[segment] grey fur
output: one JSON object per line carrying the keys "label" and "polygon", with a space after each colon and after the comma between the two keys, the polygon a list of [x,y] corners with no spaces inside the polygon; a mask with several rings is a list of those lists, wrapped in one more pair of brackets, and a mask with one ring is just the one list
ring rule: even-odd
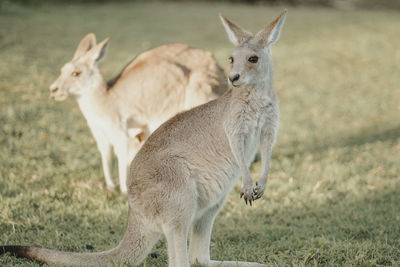
{"label": "grey fur", "polygon": [[[219,98],[210,102],[175,116],[162,125],[149,137],[132,162],[129,173],[128,186],[129,215],[126,233],[118,246],[111,250],[98,253],[68,253],[35,248],[23,249],[30,258],[46,262],[52,262],[73,265],[111,265],[111,261],[139,265],[157,240],[163,236],[167,238],[169,267],[188,267],[197,261],[207,266],[266,266],[259,263],[210,261],[209,245],[213,222],[237,180],[242,176],[242,186],[241,193],[246,203],[251,204],[263,195],[268,175],[269,164],[273,145],[275,141],[279,116],[278,100],[272,84],[272,62],[270,48],[256,36],[239,43],[232,55],[234,59],[230,75],[240,74],[241,78],[233,83],[230,90]],[[254,157],[259,144],[261,144],[262,172],[255,188],[248,168]],[[276,31],[276,25],[282,25],[285,11],[265,30],[269,32]],[[248,62],[248,57],[258,55],[259,61],[255,63]],[[228,34],[237,34],[239,28],[235,26],[235,33]],[[186,246],[190,235],[190,246]],[[230,22],[226,25],[235,25]]]}

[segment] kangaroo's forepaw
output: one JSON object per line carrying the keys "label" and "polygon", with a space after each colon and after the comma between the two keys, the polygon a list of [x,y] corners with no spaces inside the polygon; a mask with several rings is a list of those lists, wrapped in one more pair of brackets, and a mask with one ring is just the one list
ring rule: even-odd
{"label": "kangaroo's forepaw", "polygon": [[261,198],[264,193],[265,189],[265,184],[261,183],[260,185],[257,181],[256,183],[256,186],[253,191],[254,196],[254,200],[256,200],[260,198]]}
{"label": "kangaroo's forepaw", "polygon": [[247,205],[249,203],[251,207],[253,202],[254,201],[253,192],[254,191],[253,186],[249,186],[245,187],[243,186],[241,189],[240,198],[242,198],[243,197],[246,204]]}

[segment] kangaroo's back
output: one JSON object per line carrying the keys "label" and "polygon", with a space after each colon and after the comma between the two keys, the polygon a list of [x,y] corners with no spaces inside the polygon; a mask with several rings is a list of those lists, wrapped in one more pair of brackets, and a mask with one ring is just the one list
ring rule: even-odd
{"label": "kangaroo's back", "polygon": [[208,78],[207,83],[212,87],[212,91],[217,95],[222,95],[227,89],[226,77],[221,67],[217,63],[211,52],[200,49],[191,48],[186,44],[176,43],[178,44],[171,44],[163,45],[142,53],[128,65],[121,75],[121,77],[128,75],[142,66],[144,62],[153,62],[157,63],[163,60],[165,60],[177,65],[184,69],[187,75],[191,75],[197,72],[201,72],[205,75],[204,78]]}
{"label": "kangaroo's back", "polygon": [[183,44],[169,44],[152,49],[141,54],[128,65],[110,90],[112,94],[123,97],[121,101],[123,105],[130,106],[130,110],[137,110],[138,116],[142,116],[144,120],[151,120],[160,121],[157,126],[180,111],[185,110],[204,103],[216,98],[227,90],[226,77],[223,71],[218,65],[211,53],[200,49],[195,49]]}

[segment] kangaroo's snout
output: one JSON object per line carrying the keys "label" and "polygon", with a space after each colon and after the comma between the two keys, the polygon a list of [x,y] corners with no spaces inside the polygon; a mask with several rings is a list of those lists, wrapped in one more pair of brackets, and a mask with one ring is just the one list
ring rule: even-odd
{"label": "kangaroo's snout", "polygon": [[57,80],[58,82],[58,79],[52,83],[49,88],[50,90],[50,92],[51,94],[56,92],[60,89],[59,88]]}
{"label": "kangaroo's snout", "polygon": [[230,79],[231,83],[235,83],[234,82],[239,80],[240,79],[240,75],[238,74],[234,74],[236,75],[230,75],[229,77],[229,81]]}
{"label": "kangaroo's snout", "polygon": [[68,93],[57,85],[57,83],[53,83],[50,87],[50,96],[48,97],[55,99],[57,101],[61,101],[65,100],[68,96]]}
{"label": "kangaroo's snout", "polygon": [[51,86],[53,87],[50,87],[50,92],[52,93],[56,93],[58,91],[58,87],[55,86]]}

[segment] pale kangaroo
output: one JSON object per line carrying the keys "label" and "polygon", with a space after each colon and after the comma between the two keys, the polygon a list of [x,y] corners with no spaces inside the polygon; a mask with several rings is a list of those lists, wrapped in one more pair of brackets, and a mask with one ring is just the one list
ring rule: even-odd
{"label": "pale kangaroo", "polygon": [[[72,265],[81,265],[102,266],[117,263],[136,265],[140,264],[157,241],[164,235],[167,241],[169,267],[187,267],[197,262],[206,266],[266,266],[261,264],[249,262],[219,261],[210,260],[209,246],[213,222],[238,178],[242,176],[241,196],[250,204],[263,195],[267,179],[272,148],[275,141],[279,116],[278,101],[272,82],[273,71],[270,46],[278,40],[286,15],[286,9],[270,24],[254,36],[228,20],[221,15],[221,19],[230,39],[236,46],[231,57],[230,90],[217,99],[177,115],[162,125],[150,136],[132,161],[128,183],[129,216],[126,233],[117,247],[107,251],[95,253],[71,253],[39,248],[22,246],[0,246],[0,252],[10,252],[15,255],[40,261]],[[255,188],[248,168],[254,157],[259,144],[261,143],[262,171]],[[188,247],[188,236],[191,242]]]}
{"label": "pale kangaroo", "polygon": [[107,83],[99,72],[98,63],[104,56],[109,42],[108,38],[97,45],[95,35],[91,33],[85,36],[80,42],[72,60],[63,66],[59,77],[50,87],[51,95],[56,100],[61,101],[67,98],[69,94],[74,95],[97,143],[101,156],[106,185],[110,189],[115,188],[112,178],[112,148],[118,159],[118,164],[120,188],[123,193],[127,192],[126,181],[129,164],[143,142],[159,125],[179,112],[210,101],[224,92],[227,87],[225,74],[217,64],[211,53],[198,49],[194,49],[182,44],[173,44],[161,46],[142,53],[123,69],[119,75]]}

